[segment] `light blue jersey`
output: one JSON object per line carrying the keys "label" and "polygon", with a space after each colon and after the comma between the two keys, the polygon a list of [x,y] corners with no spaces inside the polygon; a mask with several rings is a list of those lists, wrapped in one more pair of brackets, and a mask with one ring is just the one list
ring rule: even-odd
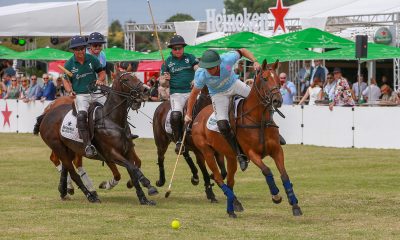
{"label": "light blue jersey", "polygon": [[101,65],[104,70],[106,66],[106,56],[104,52],[105,51],[101,51],[99,55],[100,56],[97,56],[93,54],[90,53],[89,49],[86,49],[86,53],[94,56],[97,57],[97,58],[100,62]]}
{"label": "light blue jersey", "polygon": [[234,64],[241,58],[240,54],[236,51],[231,51],[221,55],[220,74],[219,76],[213,76],[208,73],[206,69],[202,68],[197,69],[195,73],[194,82],[194,87],[201,89],[206,85],[208,87],[210,95],[212,96],[218,93],[223,92],[229,89],[234,83],[234,82],[238,80],[238,75],[234,73]]}

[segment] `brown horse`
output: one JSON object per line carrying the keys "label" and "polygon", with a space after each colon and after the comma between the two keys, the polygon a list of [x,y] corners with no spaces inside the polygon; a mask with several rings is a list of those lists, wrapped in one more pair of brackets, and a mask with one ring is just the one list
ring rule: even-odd
{"label": "brown horse", "polygon": [[[284,153],[279,141],[279,133],[277,125],[273,122],[273,112],[278,110],[282,103],[282,98],[280,91],[279,79],[275,71],[278,61],[269,69],[265,60],[264,60],[261,71],[257,75],[249,95],[238,107],[237,117],[230,121],[233,130],[235,129],[238,142],[246,155],[260,168],[267,181],[272,197],[273,203],[280,203],[282,199],[279,194],[279,190],[276,185],[271,170],[261,160],[266,156],[272,156],[278,169],[292,209],[295,216],[302,214],[296,197],[284,165]],[[237,170],[237,165],[236,154],[231,148],[221,134],[217,132],[209,130],[206,125],[209,117],[213,112],[212,106],[203,109],[195,119],[193,123],[192,134],[193,140],[196,146],[201,152],[210,168],[214,174],[214,179],[221,188],[227,197],[227,212],[230,217],[237,217],[234,211],[243,208],[236,198],[233,191],[234,183],[234,176]],[[227,186],[224,182],[219,172],[213,156],[215,151],[224,155],[227,160]]]}
{"label": "brown horse", "polygon": [[[173,140],[172,134],[167,133],[165,129],[165,124],[167,116],[171,106],[169,101],[165,101],[156,108],[153,118],[153,130],[154,138],[157,149],[159,172],[159,180],[157,180],[156,184],[159,188],[165,184],[165,171],[164,166],[165,154],[169,145]],[[189,151],[193,151],[195,154],[197,162],[203,175],[206,196],[212,203],[217,202],[212,189],[211,179],[204,162],[204,160],[200,160],[201,154],[194,144],[190,133],[187,133],[185,141],[185,150],[182,154],[190,168],[192,173],[191,183],[197,186],[199,182],[198,171],[189,154]],[[204,88],[195,104],[193,116],[196,116],[201,109],[212,103],[208,93],[208,89]],[[216,159],[223,176],[226,176],[226,172],[224,164],[224,159],[222,155],[216,154]],[[186,105],[184,109],[186,110]]]}
{"label": "brown horse", "polygon": [[[39,128],[42,120],[45,115],[51,110],[59,106],[64,105],[70,105],[74,103],[75,96],[64,96],[56,99],[52,102],[45,108],[43,113],[38,117],[33,132],[36,136],[39,132]],[[100,183],[99,188],[109,190],[116,186],[121,178],[121,175],[119,171],[114,162],[106,162],[107,166],[111,169],[114,178]],[[50,160],[57,168],[61,163],[60,158],[52,151],[50,155]],[[76,154],[73,163],[76,168],[80,168],[83,166],[82,159],[82,155]],[[135,157],[134,161],[136,166],[140,168],[141,166],[141,161],[139,157]],[[72,185],[67,188],[69,194],[74,195],[74,189]],[[82,179],[85,185],[88,186],[87,181],[91,182],[88,184],[92,184],[90,179],[86,180]],[[135,153],[134,149],[131,150],[136,154]],[[86,172],[83,173],[87,176]]]}
{"label": "brown horse", "polygon": [[[149,181],[135,164],[135,159],[139,158],[133,150],[133,144],[128,137],[125,130],[127,125],[127,117],[129,108],[136,110],[140,107],[142,102],[148,99],[149,94],[148,91],[138,79],[128,72],[123,73],[117,72],[117,79],[113,82],[113,86],[109,91],[107,99],[100,111],[96,111],[96,121],[93,142],[99,153],[96,158],[104,161],[114,163],[126,167],[130,177],[136,189],[137,195],[141,204],[155,205],[155,202],[147,199],[139,183],[148,189],[148,194],[153,195],[158,193],[156,188],[151,185]],[[96,195],[89,192],[76,172],[73,166],[72,162],[75,156],[84,156],[84,149],[82,143],[76,142],[62,137],[60,133],[60,129],[64,116],[72,109],[72,105],[60,105],[47,113],[43,118],[40,125],[40,130],[41,136],[44,141],[61,160],[63,167],[61,174],[59,189],[62,199],[67,195],[66,183],[67,173],[69,173],[72,179],[84,193],[90,202],[98,202],[99,200]]]}

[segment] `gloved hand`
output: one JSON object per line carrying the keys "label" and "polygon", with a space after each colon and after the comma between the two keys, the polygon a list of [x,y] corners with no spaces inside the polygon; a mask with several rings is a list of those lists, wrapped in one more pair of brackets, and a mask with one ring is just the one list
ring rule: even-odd
{"label": "gloved hand", "polygon": [[184,121],[186,125],[190,124],[191,120],[192,122],[192,117],[187,114],[186,114],[184,118]]}

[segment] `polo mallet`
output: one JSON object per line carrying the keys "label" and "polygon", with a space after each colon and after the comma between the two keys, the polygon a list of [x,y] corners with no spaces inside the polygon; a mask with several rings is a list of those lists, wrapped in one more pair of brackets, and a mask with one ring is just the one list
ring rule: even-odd
{"label": "polo mallet", "polygon": [[171,193],[171,190],[172,182],[175,172],[179,158],[181,155],[183,146],[185,141],[187,131],[187,127],[184,132],[180,148],[179,149],[178,155],[176,160],[172,175],[170,181],[167,192],[165,194],[165,198],[168,198]]}
{"label": "polo mallet", "polygon": [[57,65],[59,66],[57,67],[70,77],[74,76],[73,75],[72,73],[61,65]]}
{"label": "polo mallet", "polygon": [[77,0],[76,4],[77,2],[77,8],[78,22],[79,26],[80,36],[82,36],[82,30],[81,23],[80,12],[79,3]]}
{"label": "polo mallet", "polygon": [[159,50],[162,60],[162,61],[165,67],[165,62],[164,57],[162,51],[160,42],[157,30],[157,27],[155,23],[154,17],[152,11],[151,4],[150,6],[150,1],[148,0],[147,1],[149,8],[150,13],[152,20],[154,30],[156,37],[157,42]]}

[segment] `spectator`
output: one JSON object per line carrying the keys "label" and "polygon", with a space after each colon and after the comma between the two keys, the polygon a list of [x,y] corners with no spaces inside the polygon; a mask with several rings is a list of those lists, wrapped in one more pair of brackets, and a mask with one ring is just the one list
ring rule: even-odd
{"label": "spectator", "polygon": [[329,104],[329,108],[332,112],[334,106],[353,106],[355,105],[354,100],[352,96],[352,92],[348,83],[347,79],[346,79],[342,76],[341,69],[337,67],[334,70],[334,76],[336,83],[333,101]]}
{"label": "spectator", "polygon": [[23,99],[27,98],[27,96],[29,92],[29,82],[27,78],[26,77],[22,77],[21,79],[21,83],[20,90],[19,89],[20,94],[19,99],[23,100]]}
{"label": "spectator", "polygon": [[337,82],[332,73],[328,73],[327,77],[327,81],[325,86],[323,90],[323,99],[325,100],[329,100],[327,101],[332,102],[334,98],[336,84]]}
{"label": "spectator", "polygon": [[[355,100],[358,101],[360,100],[360,94],[362,97],[362,93],[367,87],[367,83],[366,83],[363,75],[361,74],[357,80],[357,82],[356,82],[352,85],[352,89],[355,95]],[[362,87],[360,89],[359,87],[359,82],[361,82],[360,86]]]}
{"label": "spectator", "polygon": [[44,84],[42,88],[41,94],[39,95],[40,99],[42,102],[46,100],[54,100],[55,98],[56,93],[56,89],[52,80],[50,80],[50,76],[49,75],[45,73],[42,77],[44,82]]}
{"label": "spectator", "polygon": [[315,78],[319,78],[324,86],[325,84],[326,76],[327,72],[326,68],[323,66],[322,65],[322,61],[320,60],[314,60],[315,67],[314,68],[312,72],[310,80],[310,84],[312,84]]}
{"label": "spectator", "polygon": [[305,60],[304,65],[304,67],[299,70],[296,81],[299,82],[300,82],[300,93],[301,95],[305,94],[308,89],[308,88],[310,85],[310,79],[314,69],[311,65],[311,61],[309,60]]}
{"label": "spectator", "polygon": [[65,88],[63,84],[62,78],[60,77],[58,77],[56,81],[56,93],[55,98],[58,98],[62,96],[66,96],[67,94],[65,90]]}
{"label": "spectator", "polygon": [[6,68],[4,70],[4,74],[9,76],[11,77],[16,75],[16,72],[14,68],[13,67],[13,61],[11,60],[6,60],[5,63],[6,64]]}
{"label": "spectator", "polygon": [[393,88],[393,82],[390,82],[387,77],[388,76],[382,75],[381,79],[380,86],[382,86],[386,84],[391,88]]}
{"label": "spectator", "polygon": [[32,75],[30,79],[31,79],[31,81],[28,93],[25,99],[24,98],[24,102],[28,102],[30,101],[37,100],[40,95],[41,97],[41,88],[37,83],[37,77],[36,75]]}
{"label": "spectator", "polygon": [[7,89],[11,84],[11,75],[5,74],[4,74],[3,81],[3,83]]}
{"label": "spectator", "polygon": [[390,101],[392,94],[393,91],[392,90],[389,85],[385,84],[380,88],[380,90],[382,95],[381,100],[384,101]]}
{"label": "spectator", "polygon": [[3,78],[1,82],[0,80],[0,99],[4,98],[7,92],[7,88],[4,83],[4,79]]}
{"label": "spectator", "polygon": [[362,94],[367,101],[369,103],[377,101],[380,98],[381,94],[380,88],[377,86],[376,81],[374,78],[371,78],[371,82],[369,86],[362,92]]}
{"label": "spectator", "polygon": [[317,100],[321,100],[322,98],[322,84],[319,78],[315,78],[313,82],[309,88],[307,90],[305,94],[299,103],[299,105],[301,105],[306,101],[308,97],[310,98],[308,106],[309,105],[316,105],[315,102]]}
{"label": "spectator", "polygon": [[244,60],[240,60],[239,62],[238,60],[237,66],[234,71],[235,71],[235,73],[241,81],[244,81]]}
{"label": "spectator", "polygon": [[150,97],[151,101],[159,101],[159,95],[158,91],[159,83],[158,81],[153,81],[155,80],[151,79],[152,85],[150,91]]}
{"label": "spectator", "polygon": [[4,99],[18,99],[18,98],[20,94],[19,90],[20,90],[19,86],[18,85],[17,79],[14,75],[11,79],[11,84],[12,85],[8,86],[6,96],[5,94]]}
{"label": "spectator", "polygon": [[286,73],[282,72],[279,76],[281,85],[280,91],[283,99],[283,104],[289,105],[293,104],[293,98],[296,94],[296,88],[294,84],[290,81],[287,81],[287,77]]}

